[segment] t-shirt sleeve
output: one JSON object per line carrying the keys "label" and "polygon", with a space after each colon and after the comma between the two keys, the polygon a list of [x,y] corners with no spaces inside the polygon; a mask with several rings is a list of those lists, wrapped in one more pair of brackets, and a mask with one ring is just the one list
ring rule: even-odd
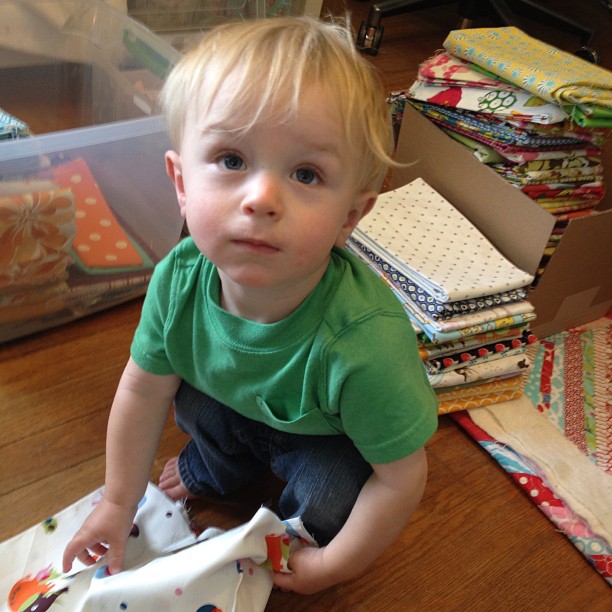
{"label": "t-shirt sleeve", "polygon": [[351,438],[366,460],[371,463],[385,463],[398,460],[422,447],[437,429],[437,399],[428,381],[422,361],[418,353],[415,333],[405,314],[390,313],[382,315],[373,315],[353,326],[340,336],[331,351],[330,375],[338,380],[328,380],[328,389],[338,387],[338,396],[332,401],[339,406],[341,423],[344,431]]}
{"label": "t-shirt sleeve", "polygon": [[171,301],[172,275],[175,259],[173,251],[167,257],[157,264],[148,288],[144,301],[140,320],[131,345],[131,355],[135,362],[143,369],[154,374],[165,375],[174,373],[166,352],[165,341],[165,326]]}

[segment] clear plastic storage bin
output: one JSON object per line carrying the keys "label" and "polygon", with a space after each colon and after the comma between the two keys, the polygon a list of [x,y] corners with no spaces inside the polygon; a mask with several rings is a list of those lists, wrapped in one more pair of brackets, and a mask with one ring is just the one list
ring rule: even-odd
{"label": "clear plastic storage bin", "polygon": [[269,17],[308,15],[319,17],[323,0],[127,0],[128,13],[154,31],[178,49],[187,49],[200,33],[222,23],[235,20],[258,19]]}
{"label": "clear plastic storage bin", "polygon": [[182,225],[173,188],[165,172],[164,153],[169,146],[163,120],[156,110],[156,98],[165,77],[181,54],[134,19],[95,0],[0,0],[0,80],[0,173],[0,342],[35,332],[144,294],[154,266],[178,241]]}

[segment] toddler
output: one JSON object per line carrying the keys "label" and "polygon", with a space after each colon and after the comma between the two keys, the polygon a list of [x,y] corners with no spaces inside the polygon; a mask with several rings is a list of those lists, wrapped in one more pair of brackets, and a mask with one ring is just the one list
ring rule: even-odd
{"label": "toddler", "polygon": [[182,453],[166,464],[158,485],[173,499],[233,493],[269,469],[286,484],[277,505],[282,518],[299,517],[320,545],[294,551],[288,562],[293,573],[272,575],[277,587],[310,594],[357,576],[399,536],[422,498],[427,472],[424,445],[437,428],[437,405],[418,354],[415,333],[399,301],[376,275],[342,248],[357,223],[373,207],[392,152],[393,138],[382,87],[371,66],[355,51],[349,27],[302,17],[271,19],[223,25],[205,35],[200,44],[186,54],[168,77],[160,98],[174,149],[166,153],[166,167],[190,234],[156,267],[108,422],[105,495],[65,550],[63,570],[68,571],[75,557],[88,565],[96,555],[106,554],[110,573],[122,570],[124,548],[138,504],[146,488],[162,431],[173,403],[177,423],[191,438]]}

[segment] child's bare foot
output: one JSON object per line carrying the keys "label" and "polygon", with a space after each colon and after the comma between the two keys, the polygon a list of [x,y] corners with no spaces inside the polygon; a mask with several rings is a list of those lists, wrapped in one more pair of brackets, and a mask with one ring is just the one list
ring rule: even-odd
{"label": "child's bare foot", "polygon": [[188,490],[182,481],[178,467],[178,457],[172,457],[166,464],[159,479],[159,486],[162,491],[173,500],[193,499],[197,497]]}

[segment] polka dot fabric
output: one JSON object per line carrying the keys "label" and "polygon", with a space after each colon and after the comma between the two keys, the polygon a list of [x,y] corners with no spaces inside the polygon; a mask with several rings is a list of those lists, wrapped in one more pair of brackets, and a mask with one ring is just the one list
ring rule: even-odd
{"label": "polka dot fabric", "polygon": [[77,159],[54,169],[54,178],[63,187],[70,188],[75,198],[75,214],[76,234],[73,245],[73,253],[78,262],[89,271],[99,269],[106,272],[120,268],[131,268],[143,266],[143,259],[111,210],[88,167],[84,160]]}
{"label": "polka dot fabric", "polygon": [[519,269],[502,255],[479,230],[445,199],[424,181],[420,178],[398,189],[381,195],[373,211],[361,221],[355,231],[354,237],[407,276],[412,278],[437,299],[444,302],[475,298],[511,290],[531,284],[533,276]]}

